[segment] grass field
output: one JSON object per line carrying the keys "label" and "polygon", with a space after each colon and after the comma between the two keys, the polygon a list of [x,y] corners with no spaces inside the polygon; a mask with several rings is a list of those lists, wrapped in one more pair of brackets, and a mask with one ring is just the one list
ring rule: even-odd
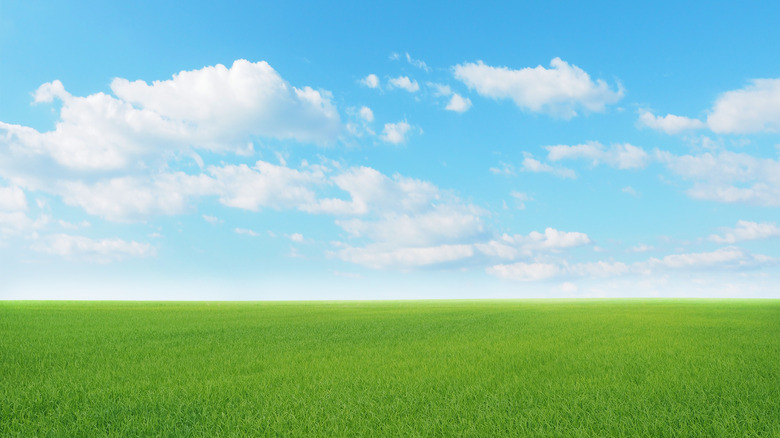
{"label": "grass field", "polygon": [[717,437],[780,436],[780,300],[588,300],[584,301],[474,301],[251,303],[61,302],[0,302],[0,436],[246,436],[269,435],[318,436],[710,436]]}

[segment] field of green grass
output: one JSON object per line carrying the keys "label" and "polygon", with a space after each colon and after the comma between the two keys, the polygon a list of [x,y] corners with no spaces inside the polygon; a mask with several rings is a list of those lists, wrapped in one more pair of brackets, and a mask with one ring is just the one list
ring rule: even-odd
{"label": "field of green grass", "polygon": [[780,300],[583,300],[579,301],[473,301],[185,303],[130,302],[0,302],[0,436],[251,436],[274,435],[311,436],[664,436],[761,437],[780,436]]}

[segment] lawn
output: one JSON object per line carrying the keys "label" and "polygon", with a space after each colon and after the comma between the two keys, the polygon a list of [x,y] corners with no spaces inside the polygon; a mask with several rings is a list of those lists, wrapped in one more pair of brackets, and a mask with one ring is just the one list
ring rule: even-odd
{"label": "lawn", "polygon": [[780,436],[780,300],[613,300],[515,301],[282,302],[0,302],[0,436],[246,436],[279,435],[308,436],[710,436],[715,437]]}

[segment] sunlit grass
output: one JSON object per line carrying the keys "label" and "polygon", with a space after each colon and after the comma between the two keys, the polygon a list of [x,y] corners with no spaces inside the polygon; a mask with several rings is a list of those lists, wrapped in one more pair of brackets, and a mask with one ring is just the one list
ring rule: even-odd
{"label": "sunlit grass", "polygon": [[177,436],[188,435],[431,436],[780,436],[780,301],[700,300],[598,300],[590,301],[460,301],[248,303],[0,302],[0,436]]}

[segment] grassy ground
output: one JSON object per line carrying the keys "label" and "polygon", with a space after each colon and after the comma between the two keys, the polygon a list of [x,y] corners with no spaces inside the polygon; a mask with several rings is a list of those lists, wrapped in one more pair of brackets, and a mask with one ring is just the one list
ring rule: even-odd
{"label": "grassy ground", "polygon": [[0,436],[213,436],[256,435],[335,436],[351,435],[426,436],[780,436],[780,301],[621,300],[613,301],[492,301],[245,303],[0,302]]}

